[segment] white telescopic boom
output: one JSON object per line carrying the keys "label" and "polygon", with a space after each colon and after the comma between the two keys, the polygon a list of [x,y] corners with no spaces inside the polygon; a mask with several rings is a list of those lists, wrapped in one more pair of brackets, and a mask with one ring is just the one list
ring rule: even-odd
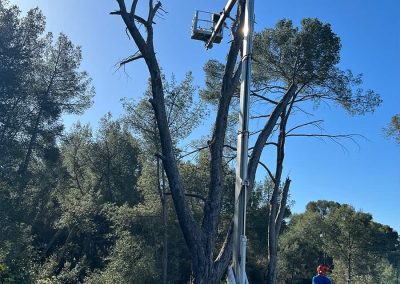
{"label": "white telescopic boom", "polygon": [[243,36],[242,71],[242,80],[240,90],[240,99],[239,128],[238,134],[237,157],[236,179],[235,188],[235,202],[234,225],[234,230],[233,267],[235,278],[237,284],[244,284],[248,281],[245,270],[246,258],[246,243],[247,241],[245,232],[246,220],[247,193],[249,185],[247,173],[248,165],[248,151],[249,129],[249,103],[251,79],[251,62],[253,39],[254,17],[254,0],[247,0],[245,6],[245,16],[243,28]]}

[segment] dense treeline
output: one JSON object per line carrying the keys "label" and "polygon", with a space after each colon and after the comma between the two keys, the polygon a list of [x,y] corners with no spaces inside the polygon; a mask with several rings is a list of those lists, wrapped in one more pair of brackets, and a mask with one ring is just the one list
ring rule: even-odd
{"label": "dense treeline", "polygon": [[[64,35],[45,34],[45,19],[39,9],[30,10],[24,17],[16,7],[0,2],[0,283],[160,283],[164,280],[168,283],[188,283],[192,274],[191,260],[171,199],[171,191],[158,154],[160,150],[159,134],[149,101],[151,85],[139,103],[125,102],[125,116],[114,120],[111,114],[106,114],[95,131],[88,125],[76,124],[66,132],[61,119],[63,114],[79,114],[89,107],[94,93],[89,75],[79,69],[82,58],[80,48],[76,46]],[[278,275],[279,283],[308,283],[317,264],[322,261],[331,264],[335,283],[397,283],[399,270],[399,250],[398,235],[389,227],[374,222],[371,215],[355,211],[351,206],[325,201],[309,203],[304,214],[291,216],[288,208],[281,227]],[[173,134],[173,144],[190,210],[200,223],[209,184],[210,158],[208,152],[202,152],[189,162],[177,145],[197,126],[206,113],[205,107],[194,99],[197,90],[193,85],[193,77],[189,74],[180,82],[163,78],[169,127]],[[247,273],[251,283],[265,283],[268,263],[268,216],[273,188],[282,189],[268,178],[264,183],[256,185],[249,202],[247,231],[249,240]],[[221,247],[232,217],[235,175],[227,157],[223,168],[224,186],[216,246]],[[282,27],[288,28],[290,23],[281,23]],[[210,90],[202,95],[214,95]],[[216,64],[208,67],[218,69]]]}
{"label": "dense treeline", "polygon": [[292,216],[289,228],[282,235],[280,239],[280,283],[308,283],[311,273],[317,262],[330,264],[332,271],[331,277],[335,283],[399,283],[399,268],[400,262],[398,233],[388,226],[374,222],[370,214],[354,210],[351,206],[328,201],[318,201],[308,203],[305,213]]}

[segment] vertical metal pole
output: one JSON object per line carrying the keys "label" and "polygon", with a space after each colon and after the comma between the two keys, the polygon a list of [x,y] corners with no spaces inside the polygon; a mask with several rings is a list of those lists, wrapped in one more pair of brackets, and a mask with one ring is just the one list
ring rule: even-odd
{"label": "vertical metal pole", "polygon": [[254,0],[247,0],[245,6],[245,22],[243,28],[244,37],[243,40],[242,66],[242,79],[240,91],[240,105],[239,124],[237,152],[236,182],[235,185],[235,202],[234,225],[233,267],[235,278],[237,284],[246,284],[246,274],[245,270],[246,260],[246,243],[247,241],[245,233],[246,215],[246,207],[248,183],[247,170],[248,164],[249,114],[249,102],[251,79],[251,61],[253,34],[254,12]]}

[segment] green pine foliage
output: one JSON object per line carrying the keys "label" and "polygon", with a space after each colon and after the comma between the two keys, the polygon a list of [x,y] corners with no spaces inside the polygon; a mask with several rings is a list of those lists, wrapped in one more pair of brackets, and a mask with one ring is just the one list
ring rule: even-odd
{"label": "green pine foliage", "polygon": [[396,143],[400,144],[400,114],[397,114],[392,117],[390,122],[384,130],[385,133],[387,137],[389,137],[395,140],[396,142]]}

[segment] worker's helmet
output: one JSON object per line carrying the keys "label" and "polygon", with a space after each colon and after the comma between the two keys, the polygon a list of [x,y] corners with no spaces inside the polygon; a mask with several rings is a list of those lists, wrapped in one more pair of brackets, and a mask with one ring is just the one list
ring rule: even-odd
{"label": "worker's helmet", "polygon": [[317,273],[319,274],[326,275],[329,270],[329,267],[327,265],[323,264],[319,265],[318,265],[317,269]]}

